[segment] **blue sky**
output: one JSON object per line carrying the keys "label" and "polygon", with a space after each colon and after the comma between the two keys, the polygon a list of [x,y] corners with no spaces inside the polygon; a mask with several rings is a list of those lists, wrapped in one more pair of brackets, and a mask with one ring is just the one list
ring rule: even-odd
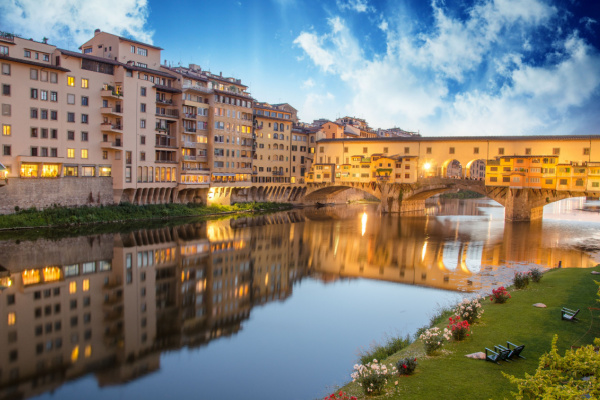
{"label": "blue sky", "polygon": [[149,42],[164,48],[163,58],[173,65],[195,63],[212,72],[241,78],[256,99],[272,103],[287,102],[297,108],[303,121],[349,115],[367,119],[372,127],[401,127],[408,130],[418,130],[425,136],[456,135],[584,134],[600,133],[600,2],[596,0],[395,0],[232,0],[207,1],[101,0],[1,0],[0,5],[0,29],[40,40],[45,35],[58,47],[75,49],[92,35],[95,28]]}

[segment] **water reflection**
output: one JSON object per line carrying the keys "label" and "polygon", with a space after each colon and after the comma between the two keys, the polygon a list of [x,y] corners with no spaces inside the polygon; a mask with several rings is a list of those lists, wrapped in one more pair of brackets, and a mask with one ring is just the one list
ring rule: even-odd
{"label": "water reflection", "polygon": [[595,263],[588,254],[565,245],[560,226],[551,223],[505,224],[499,210],[484,202],[443,202],[435,200],[428,206],[427,215],[409,217],[379,216],[370,205],[300,210],[259,217],[224,220],[120,234],[108,234],[64,239],[0,243],[0,398],[26,398],[56,389],[65,382],[93,372],[99,386],[118,385],[147,375],[160,368],[160,354],[167,350],[201,346],[215,339],[237,333],[255,306],[289,298],[296,283],[309,276],[327,282],[345,279],[363,278],[452,290],[477,291],[506,280],[512,269],[531,265],[554,266],[561,260],[563,267],[591,266]]}

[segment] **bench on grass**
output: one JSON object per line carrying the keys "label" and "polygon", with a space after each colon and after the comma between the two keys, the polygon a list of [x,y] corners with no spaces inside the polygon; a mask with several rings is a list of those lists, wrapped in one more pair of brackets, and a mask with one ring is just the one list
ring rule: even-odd
{"label": "bench on grass", "polygon": [[563,320],[578,321],[576,317],[580,310],[572,310],[565,307],[564,306],[561,310],[561,317]]}
{"label": "bench on grass", "polygon": [[494,362],[498,364],[499,364],[499,361],[506,361],[510,362],[511,361],[507,359],[511,351],[508,349],[504,349],[500,348],[496,346],[495,345],[494,350],[488,349],[490,348],[485,348],[486,361]]}

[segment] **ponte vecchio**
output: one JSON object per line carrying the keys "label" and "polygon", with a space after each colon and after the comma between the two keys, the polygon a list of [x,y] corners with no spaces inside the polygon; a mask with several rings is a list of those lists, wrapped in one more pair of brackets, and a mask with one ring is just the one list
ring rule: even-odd
{"label": "ponte vecchio", "polygon": [[[541,218],[543,205],[571,197],[597,197],[600,193],[600,135],[565,136],[515,136],[415,137],[342,139],[326,139],[318,142],[314,162],[307,177],[306,201],[333,201],[338,194],[350,188],[355,188],[367,192],[381,200],[383,212],[406,212],[423,210],[426,198],[449,190],[464,189],[480,193],[505,206],[505,219],[513,221],[527,221]],[[485,173],[474,174],[474,163],[485,169]]]}

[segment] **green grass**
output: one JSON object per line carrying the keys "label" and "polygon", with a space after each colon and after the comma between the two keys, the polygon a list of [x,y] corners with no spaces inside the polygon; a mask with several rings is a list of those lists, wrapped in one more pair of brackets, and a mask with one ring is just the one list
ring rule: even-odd
{"label": "green grass", "polygon": [[[561,269],[547,272],[540,283],[533,283],[523,290],[508,289],[513,297],[505,304],[494,304],[487,300],[483,317],[472,327],[472,335],[463,342],[450,342],[445,345],[441,354],[430,357],[425,356],[422,343],[418,340],[408,347],[383,361],[394,364],[406,354],[417,354],[419,364],[413,376],[393,378],[390,382],[387,394],[367,398],[406,399],[497,399],[512,398],[511,392],[516,392],[516,385],[511,385],[501,371],[523,378],[525,373],[534,373],[538,365],[539,356],[550,350],[552,338],[557,333],[559,337],[558,344],[560,355],[571,346],[581,346],[592,343],[595,337],[600,337],[600,311],[588,308],[600,308],[600,304],[596,302],[598,286],[594,282],[595,275],[590,274],[591,269]],[[489,362],[465,358],[466,354],[483,351],[485,347],[492,348],[497,344],[505,344],[507,340],[517,344],[526,344],[522,355],[527,358],[499,365]],[[580,309],[580,322],[561,321],[560,310],[563,306],[574,309]],[[364,398],[361,388],[354,382],[341,389],[360,398]],[[546,304],[548,308],[536,308],[531,305],[540,302]],[[390,389],[396,379],[399,383],[397,391]],[[446,326],[445,321],[436,325],[442,328]],[[593,270],[600,271],[600,265]]]}
{"label": "green grass", "polygon": [[225,213],[250,212],[266,212],[292,208],[291,205],[283,203],[241,203],[230,206],[213,205],[209,206],[204,206],[192,204],[171,204],[149,205],[140,206],[127,203],[123,203],[115,206],[83,207],[70,208],[66,207],[52,207],[42,210],[32,209],[20,210],[13,214],[5,215],[0,215],[0,229],[12,229],[38,227],[60,227],[87,224],[155,219],[162,219],[182,217],[199,217]]}
{"label": "green grass", "polygon": [[400,351],[410,345],[411,341],[410,336],[403,337],[390,337],[386,340],[384,344],[378,344],[373,346],[369,350],[365,352],[360,355],[360,361],[362,364],[366,364],[370,362],[374,359],[380,360],[385,359],[390,356]]}

